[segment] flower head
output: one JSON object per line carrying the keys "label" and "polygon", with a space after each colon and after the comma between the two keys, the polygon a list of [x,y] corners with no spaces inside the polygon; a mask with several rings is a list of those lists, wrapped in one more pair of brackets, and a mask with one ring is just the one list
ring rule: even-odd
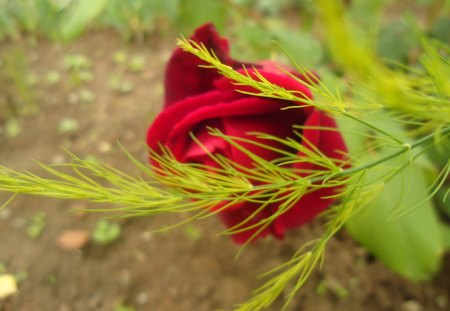
{"label": "flower head", "polygon": [[[257,96],[247,93],[257,93],[251,87],[239,86],[239,92],[235,84],[227,78],[222,76],[213,68],[202,67],[205,63],[194,55],[177,48],[168,62],[165,83],[165,106],[148,130],[147,145],[157,153],[161,144],[169,148],[178,161],[186,163],[198,163],[212,167],[218,167],[209,154],[219,154],[231,160],[241,167],[252,168],[255,164],[251,157],[245,152],[219,137],[211,135],[207,128],[215,128],[227,135],[245,140],[251,139],[254,143],[245,142],[240,143],[241,147],[267,161],[275,161],[281,157],[278,151],[288,149],[287,145],[275,140],[267,140],[249,135],[256,132],[263,133],[279,138],[295,140],[307,150],[317,150],[323,155],[337,162],[342,161],[347,148],[333,118],[312,106],[301,103]],[[214,207],[227,227],[235,227],[242,223],[242,229],[232,235],[234,241],[241,243],[270,234],[282,238],[286,229],[297,227],[308,222],[334,202],[331,197],[339,187],[314,190],[310,189],[287,210],[282,213],[267,226],[261,227],[260,222],[278,212],[282,199],[261,208],[261,204],[253,202],[245,201],[221,209],[225,202]],[[304,80],[311,80],[311,75],[307,78],[297,73],[292,72],[298,79],[288,74],[276,64],[266,61],[246,67],[245,72],[257,80],[263,78],[271,83],[294,92],[305,99],[312,99],[312,95]],[[207,24],[197,29],[191,39],[211,50],[224,63],[244,73],[243,63],[232,59],[229,54],[228,41],[219,36],[212,24]],[[322,169],[310,161],[298,161],[290,164],[290,168],[301,178]],[[303,129],[300,137],[294,129],[294,125],[300,125]],[[300,106],[296,109],[282,109],[296,105]],[[192,139],[192,133],[201,144]],[[292,153],[296,150],[285,150]],[[269,145],[266,149],[262,144]]]}

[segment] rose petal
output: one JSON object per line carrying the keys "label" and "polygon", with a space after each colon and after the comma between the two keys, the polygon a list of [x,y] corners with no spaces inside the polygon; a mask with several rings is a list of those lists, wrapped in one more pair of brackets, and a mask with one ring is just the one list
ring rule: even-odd
{"label": "rose petal", "polygon": [[217,102],[210,102],[209,104],[194,110],[190,112],[177,122],[170,134],[167,140],[171,140],[175,136],[191,131],[195,126],[205,122],[207,120],[219,118],[243,116],[256,116],[265,114],[276,113],[283,107],[279,102],[268,100],[263,100],[257,97],[246,97],[229,102],[228,103],[225,95],[224,99]]}
{"label": "rose petal", "polygon": [[323,154],[330,158],[339,159],[344,159],[345,155],[348,151],[344,140],[341,134],[338,129],[336,122],[333,118],[325,113],[321,113],[320,120],[320,126],[330,129],[326,130],[320,130],[320,141],[318,145],[319,150],[321,150]]}
{"label": "rose petal", "polygon": [[[291,138],[296,138],[293,129],[293,124],[302,124],[305,118],[302,110],[298,109],[290,110],[279,110],[269,114],[257,115],[235,116],[224,118],[223,121],[224,129],[226,134],[234,137],[241,138],[250,139],[255,142],[288,152],[292,151],[284,144],[271,140],[262,139],[248,135],[248,133],[255,132],[271,135],[282,139]],[[244,142],[238,142],[240,146],[246,149],[250,152],[268,161],[271,161],[284,155],[271,149],[261,147],[256,144]],[[253,160],[237,148],[231,147],[231,159],[239,164],[251,168]]]}
{"label": "rose petal", "polygon": [[[170,148],[175,155],[183,154],[191,143],[192,139],[188,134],[192,132],[195,136],[198,131],[202,131],[208,126],[214,127],[217,122],[213,124],[213,120],[222,119],[231,116],[244,116],[249,115],[253,118],[261,114],[279,113],[281,106],[277,102],[269,100],[262,100],[257,97],[246,97],[229,102],[225,101],[232,99],[233,93],[226,93],[218,100],[209,102],[209,105],[199,105],[199,109],[194,109],[185,113],[172,128],[167,128],[167,137],[163,140]],[[178,108],[178,103],[170,108]]]}
{"label": "rose petal", "polygon": [[[313,146],[321,152],[322,154],[331,159],[342,160],[347,150],[344,140],[338,130],[336,122],[332,118],[322,111],[315,110],[305,122],[302,134],[304,139],[302,145],[309,150],[313,150]],[[312,162],[299,162],[294,164],[293,168],[303,171],[318,169]],[[302,152],[298,152],[300,156],[305,156]],[[320,129],[321,126],[325,129]]]}
{"label": "rose petal", "polygon": [[326,197],[334,194],[334,190],[338,189],[326,188],[328,189],[320,189],[310,193],[306,194],[290,209],[278,217],[274,222],[274,226],[278,232],[283,232],[287,229],[294,228],[309,222],[320,213],[324,211],[334,200]]}
{"label": "rose petal", "polygon": [[[270,208],[266,208],[259,212],[251,219],[247,221],[245,220],[261,207],[260,205],[255,203],[249,202],[243,202],[243,203],[236,205],[221,211],[219,215],[221,219],[224,223],[227,228],[232,228],[246,221],[244,227],[249,227],[270,216],[271,215]],[[231,237],[236,243],[241,244],[245,243],[249,239],[259,230],[260,230],[261,226],[257,226],[257,227],[233,234]],[[260,232],[257,235],[254,240],[272,234],[277,235],[272,225],[269,225]],[[241,227],[237,227],[236,230],[241,229]]]}
{"label": "rose petal", "polygon": [[[295,95],[301,98],[308,99],[312,99],[312,93],[305,85],[298,81],[290,77],[285,74],[284,75],[269,71],[261,69],[256,71],[268,81],[273,84],[283,88],[288,91],[294,92]],[[223,91],[255,93],[256,94],[261,93],[254,88],[250,86],[244,85],[238,85],[233,81],[224,77],[215,81],[215,86],[219,89]],[[253,69],[249,69],[247,72],[243,70],[238,70],[238,72],[245,75],[249,75],[256,81],[261,81]],[[308,107],[304,107],[306,113],[311,113],[314,107],[310,106]],[[304,105],[303,103],[300,105]]]}
{"label": "rose petal", "polygon": [[[195,141],[191,140],[191,142],[184,154],[181,161],[184,162],[191,162],[202,163],[201,160],[205,160],[206,158],[210,158],[208,153],[220,154],[224,154],[229,147],[225,140],[215,136],[210,135],[206,127],[202,127],[196,132],[194,134],[196,138],[202,144],[200,145]],[[217,120],[211,120],[208,122],[208,126],[219,129],[223,128],[221,120],[215,119]],[[185,150],[181,150],[182,153]]]}
{"label": "rose petal", "polygon": [[296,72],[285,66],[272,61],[263,61],[258,64],[262,66],[263,70],[272,72],[277,73],[282,75],[286,75],[286,71],[303,81],[306,84],[312,84],[310,83],[316,84],[318,83],[320,79],[318,74],[314,72],[307,72],[303,74]]}
{"label": "rose petal", "polygon": [[[147,143],[151,149],[158,151],[159,143],[165,144],[180,162],[193,162],[213,167],[218,166],[209,155],[211,153],[224,155],[241,165],[250,168],[254,165],[253,160],[238,148],[229,145],[223,140],[208,133],[207,126],[217,128],[225,134],[239,138],[252,139],[257,143],[267,144],[272,148],[290,151],[280,143],[250,136],[250,132],[265,133],[282,139],[287,138],[301,140],[293,131],[293,124],[303,125],[301,145],[310,150],[318,149],[322,154],[337,162],[345,159],[346,146],[333,118],[311,106],[298,102],[299,109],[281,110],[295,102],[258,97],[240,92],[259,93],[254,88],[240,85],[218,74],[215,69],[198,67],[206,63],[191,54],[178,49],[172,55],[167,68],[165,84],[166,89],[165,102],[165,109],[156,119],[147,134]],[[228,41],[220,37],[211,23],[198,28],[191,39],[213,51],[222,62],[235,68],[246,66],[238,71],[259,81],[263,79],[292,92],[305,99],[312,99],[312,94],[305,84],[318,82],[317,74],[304,75],[297,73],[271,62],[263,62],[257,65],[239,63],[230,58],[229,53]],[[287,229],[299,226],[309,221],[329,206],[335,200],[327,197],[339,191],[339,186],[306,193],[296,204],[259,233],[255,239],[271,234],[277,237],[282,237]],[[245,201],[220,211],[219,215],[228,228],[238,225],[261,207],[258,203]],[[280,153],[251,143],[239,142],[242,146],[263,159],[270,161],[280,157]],[[299,155],[305,157],[305,161],[293,164],[292,168],[298,173],[300,178],[322,168],[307,159],[300,151]],[[269,217],[278,209],[280,203],[267,205],[243,226],[248,227],[262,219]],[[238,243],[245,243],[261,226],[236,234],[231,237]],[[224,202],[213,208],[217,210],[224,206]],[[190,133],[194,135],[201,145],[191,138]],[[291,77],[285,70],[299,79]],[[319,129],[325,127],[330,129]]]}
{"label": "rose petal", "polygon": [[[207,65],[196,56],[190,53],[184,51],[179,48],[174,51],[168,62],[165,79],[165,107],[168,107],[175,103],[188,97],[206,92],[213,89],[214,80],[221,77],[219,73],[213,69],[199,67],[199,65]],[[213,24],[209,23],[198,28],[195,33],[190,39],[198,43],[202,43],[208,50],[213,50],[216,56],[225,64],[232,65],[235,63],[229,56],[229,50],[228,41],[220,37]]]}
{"label": "rose petal", "polygon": [[[202,107],[210,105],[211,103],[225,101],[229,100],[236,96],[232,94],[227,94],[225,95],[218,91],[212,91],[198,96],[189,98],[183,101],[178,102],[162,111],[154,121],[148,130],[147,135],[147,144],[151,150],[158,150],[158,144],[161,143],[166,144],[169,142],[167,138],[174,126],[188,114]],[[188,135],[185,139],[192,140]]]}

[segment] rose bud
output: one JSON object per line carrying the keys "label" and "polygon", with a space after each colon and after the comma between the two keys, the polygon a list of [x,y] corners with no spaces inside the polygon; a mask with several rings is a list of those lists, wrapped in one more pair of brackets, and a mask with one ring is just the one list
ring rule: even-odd
{"label": "rose bud", "polygon": [[[200,67],[207,64],[195,56],[178,48],[174,51],[167,65],[165,81],[165,102],[163,111],[157,116],[147,133],[147,143],[150,149],[158,153],[162,144],[169,149],[177,160],[183,163],[198,163],[213,167],[220,167],[211,158],[209,153],[222,155],[233,161],[239,166],[252,169],[255,165],[250,157],[222,139],[209,133],[207,127],[216,128],[226,135],[239,138],[247,139],[279,149],[288,149],[287,146],[274,140],[266,140],[247,134],[258,132],[285,139],[294,139],[310,150],[315,149],[335,163],[345,162],[346,145],[337,127],[335,120],[324,112],[303,103],[256,96],[238,92],[233,82],[219,74],[216,69]],[[216,205],[212,210],[219,210],[220,217],[228,228],[235,227],[239,229],[255,226],[244,231],[240,230],[230,235],[236,243],[243,243],[269,235],[282,238],[286,230],[297,227],[310,221],[333,203],[334,199],[329,197],[336,194],[340,187],[327,187],[312,191],[307,191],[294,205],[275,219],[263,229],[258,222],[274,214],[281,203],[280,200],[266,206],[249,220],[247,218],[262,206],[256,203],[244,201],[220,210],[225,203]],[[268,81],[307,99],[312,99],[311,92],[303,81],[317,82],[318,77],[309,75],[307,79],[296,73],[293,74],[301,79],[295,79],[275,64],[267,61],[250,66],[246,65],[247,72],[252,75],[255,69]],[[224,63],[243,73],[242,63],[232,59],[229,54],[228,41],[220,37],[212,24],[207,24],[197,29],[191,39],[209,49]],[[282,157],[278,152],[253,144],[244,142],[240,145],[266,161],[272,161]],[[311,172],[324,169],[307,161],[299,161],[291,165],[294,172]],[[302,140],[294,131],[295,124],[302,126]],[[282,109],[296,105],[300,107],[293,109]],[[201,144],[191,138],[191,132]],[[299,173],[299,179],[305,177],[305,173]],[[251,91],[252,87],[239,87]],[[246,220],[242,227],[237,226]]]}

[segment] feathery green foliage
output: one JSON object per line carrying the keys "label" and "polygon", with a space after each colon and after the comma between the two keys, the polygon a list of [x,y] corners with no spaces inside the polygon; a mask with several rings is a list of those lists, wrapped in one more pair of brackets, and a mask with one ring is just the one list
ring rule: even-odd
{"label": "feathery green foliage", "polygon": [[[422,38],[423,51],[421,67],[413,69],[400,66],[387,66],[370,48],[370,44],[360,44],[340,2],[320,0],[317,6],[322,15],[329,49],[334,60],[348,76],[348,92],[342,94],[326,87],[324,83],[308,83],[315,100],[305,99],[299,94],[272,84],[259,74],[250,74],[248,68],[238,71],[224,64],[210,51],[200,44],[184,39],[179,40],[180,47],[198,57],[234,82],[238,91],[242,85],[254,87],[253,95],[299,102],[333,114],[341,122],[341,129],[349,146],[349,163],[332,161],[315,149],[308,149],[297,142],[305,139],[300,135],[304,127],[298,126],[298,140],[282,139],[262,133],[251,133],[258,141],[228,136],[213,128],[209,129],[210,134],[221,138],[250,157],[255,165],[251,170],[219,155],[210,154],[211,159],[217,163],[217,168],[191,163],[179,163],[167,148],[161,155],[150,151],[151,159],[157,163],[153,168],[140,162],[127,153],[129,159],[140,171],[140,176],[132,176],[106,164],[88,161],[72,154],[70,163],[59,165],[40,165],[51,177],[41,177],[32,172],[16,171],[0,166],[0,190],[13,193],[12,200],[16,194],[22,193],[67,199],[88,200],[94,203],[108,203],[108,207],[89,208],[88,211],[103,212],[124,217],[149,216],[174,213],[187,213],[186,220],[174,226],[213,215],[237,203],[250,202],[259,204],[258,211],[240,224],[221,233],[227,235],[250,229],[244,226],[257,212],[269,204],[281,201],[280,208],[275,214],[251,227],[265,228],[308,192],[323,188],[340,186],[343,190],[335,195],[339,202],[323,214],[326,222],[323,235],[305,245],[301,245],[290,261],[265,274],[269,278],[248,301],[236,306],[236,310],[263,310],[285,291],[287,284],[294,285],[286,295],[285,309],[315,268],[324,262],[327,243],[341,227],[347,225],[350,231],[372,250],[380,250],[380,244],[365,241],[355,215],[365,214],[371,205],[383,204],[387,188],[401,195],[388,212],[376,221],[387,220],[412,213],[426,202],[424,222],[428,228],[442,226],[433,215],[431,197],[444,189],[444,199],[448,201],[449,191],[443,188],[450,173],[450,160],[445,158],[443,167],[434,167],[434,179],[415,183],[412,172],[404,183],[399,176],[429,164],[424,158],[428,151],[450,138],[449,46]],[[429,277],[437,270],[444,246],[439,233],[431,232],[426,237],[434,242],[428,249],[419,249],[420,261],[412,260],[406,272],[402,270],[391,250],[384,248],[377,255],[400,273],[414,278],[420,273],[421,280]],[[254,144],[278,152],[280,156],[276,161],[267,161],[243,147],[247,144]],[[309,162],[322,168],[312,173],[289,170],[287,165],[298,161]],[[263,145],[261,140],[269,143],[274,140],[287,147],[280,149]],[[305,69],[288,56],[299,71],[307,73]],[[412,188],[418,197],[406,197]],[[415,224],[406,219],[402,224],[407,227]],[[416,233],[421,236],[421,225],[417,224]],[[374,216],[367,220],[373,226]],[[382,241],[389,246],[389,238]],[[286,109],[299,109],[298,105]],[[318,128],[323,131],[336,129]]]}

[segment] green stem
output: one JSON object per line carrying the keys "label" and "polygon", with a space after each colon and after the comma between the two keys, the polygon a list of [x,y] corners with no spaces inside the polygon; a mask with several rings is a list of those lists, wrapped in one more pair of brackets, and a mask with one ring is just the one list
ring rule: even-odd
{"label": "green stem", "polygon": [[[403,154],[408,151],[412,150],[421,145],[433,139],[434,139],[435,133],[431,133],[419,139],[411,144],[403,144],[405,147],[398,151],[386,156],[367,164],[358,167],[354,167],[343,171],[335,175],[335,178],[343,177],[365,170],[369,169],[398,156]],[[329,177],[324,177],[320,177],[314,178],[309,181],[312,183],[316,183],[324,180]],[[445,135],[450,134],[450,126],[443,128],[440,134]]]}
{"label": "green stem", "polygon": [[393,140],[401,144],[404,142],[402,141],[385,131],[373,125],[355,117],[350,114],[343,112],[339,112],[343,115],[351,119],[364,125],[377,132],[388,137]]}

